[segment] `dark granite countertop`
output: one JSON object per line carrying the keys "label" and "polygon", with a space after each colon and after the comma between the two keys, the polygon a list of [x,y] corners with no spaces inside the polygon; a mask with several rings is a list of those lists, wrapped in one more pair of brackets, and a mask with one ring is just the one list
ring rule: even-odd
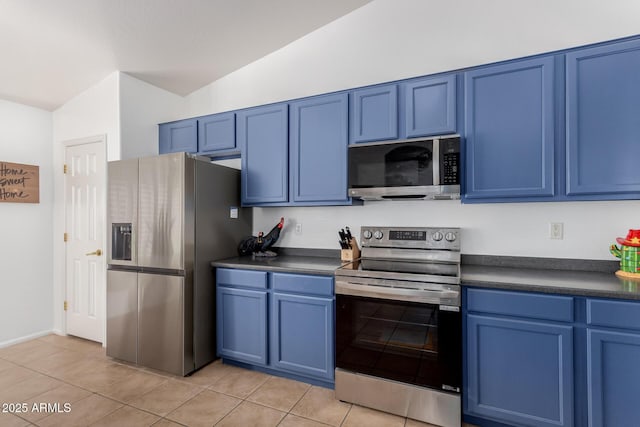
{"label": "dark granite countertop", "polygon": [[640,281],[622,280],[613,273],[586,271],[564,270],[555,270],[473,265],[463,265],[462,270],[462,285],[536,292],[568,294],[572,295],[632,299],[640,299]]}
{"label": "dark granite countertop", "polygon": [[241,257],[234,257],[211,262],[212,267],[219,267],[245,269],[279,272],[325,275],[333,275],[335,270],[345,263],[338,258],[332,257],[285,255],[280,255],[272,258],[247,256]]}
{"label": "dark granite countertop", "polygon": [[[617,268],[617,262],[561,259],[463,255],[461,272],[462,285],[488,288],[585,296],[602,297],[640,300],[640,281],[624,280],[617,277],[614,272]],[[234,257],[211,262],[212,267],[219,267],[320,275],[333,275],[335,270],[346,263],[338,258],[339,251],[304,249],[289,249],[283,248],[279,256],[272,258],[250,257]]]}

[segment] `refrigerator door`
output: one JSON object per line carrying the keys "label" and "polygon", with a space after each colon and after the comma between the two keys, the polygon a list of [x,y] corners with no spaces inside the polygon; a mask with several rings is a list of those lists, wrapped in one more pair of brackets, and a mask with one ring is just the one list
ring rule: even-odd
{"label": "refrigerator door", "polygon": [[138,226],[138,159],[132,159],[110,162],[108,164],[108,172],[107,213],[108,227],[107,250],[108,264],[113,265],[137,266],[136,237]]}
{"label": "refrigerator door", "polygon": [[[184,277],[153,274],[138,273],[138,308],[139,312],[138,325],[138,363],[143,366],[175,374],[181,376],[185,374],[184,362],[185,352],[184,316],[185,306],[185,282]],[[194,369],[186,369],[186,373]]]}
{"label": "refrigerator door", "polygon": [[134,363],[137,363],[138,290],[138,273],[134,272],[107,270],[107,343],[106,354],[111,357]]}
{"label": "refrigerator door", "polygon": [[184,270],[184,248],[185,164],[185,153],[176,153],[160,156],[143,158],[139,159],[139,219],[138,242],[138,266],[145,268]]}

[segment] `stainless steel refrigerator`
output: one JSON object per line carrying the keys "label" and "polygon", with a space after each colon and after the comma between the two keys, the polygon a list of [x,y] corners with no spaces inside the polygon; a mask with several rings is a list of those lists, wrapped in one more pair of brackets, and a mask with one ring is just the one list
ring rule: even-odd
{"label": "stainless steel refrigerator", "polygon": [[181,152],[145,158],[108,162],[108,234],[107,309],[107,356],[178,375],[185,375],[213,361],[216,354],[215,317],[215,283],[210,261],[235,255],[238,242],[251,233],[251,210],[240,208],[240,172]]}

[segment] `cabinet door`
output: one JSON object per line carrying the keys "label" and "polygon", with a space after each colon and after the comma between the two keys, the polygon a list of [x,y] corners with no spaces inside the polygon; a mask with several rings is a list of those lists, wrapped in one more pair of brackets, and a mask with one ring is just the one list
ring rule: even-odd
{"label": "cabinet door", "polygon": [[159,153],[162,154],[174,152],[183,152],[195,153],[198,149],[197,145],[198,141],[197,119],[188,119],[159,125]]}
{"label": "cabinet door", "polygon": [[271,358],[273,366],[285,370],[314,377],[333,380],[335,365],[334,358],[333,299],[274,293],[272,303],[271,336]]}
{"label": "cabinet door", "polygon": [[291,181],[293,185],[293,202],[324,201],[347,201],[347,156],[348,134],[348,94],[338,94],[312,98],[290,104],[290,155]]}
{"label": "cabinet door", "polygon": [[406,107],[405,118],[406,135],[408,138],[422,136],[455,133],[457,129],[456,124],[456,75],[424,79],[405,84]]}
{"label": "cabinet door", "polygon": [[351,94],[351,108],[350,112],[351,120],[351,142],[354,143],[381,140],[395,139],[398,138],[398,105],[397,94],[398,90],[397,85],[393,84],[353,91]]}
{"label": "cabinet door", "polygon": [[465,73],[466,156],[466,199],[554,196],[554,149],[555,145],[554,110],[554,57],[545,57],[536,59],[489,67]]}
{"label": "cabinet door", "polygon": [[235,129],[235,113],[229,113],[216,114],[198,119],[198,152],[203,153],[227,150],[232,150],[236,148]]}
{"label": "cabinet door", "polygon": [[567,54],[567,133],[568,155],[567,190],[568,195],[597,194],[640,196],[640,174],[637,166],[640,153],[640,41],[635,40],[601,47],[581,50]]}
{"label": "cabinet door", "polygon": [[257,204],[273,202],[288,202],[288,104],[276,104],[237,112],[237,138],[239,146],[242,152],[241,170],[242,180],[242,201],[243,205]]}
{"label": "cabinet door", "polygon": [[573,426],[573,327],[555,324],[476,315],[467,315],[467,392],[465,396],[465,412],[471,415],[490,418],[503,423],[531,426]]}
{"label": "cabinet door", "polygon": [[218,353],[222,357],[265,366],[267,361],[267,292],[217,287],[217,343]]}
{"label": "cabinet door", "polygon": [[588,405],[589,427],[623,426],[636,426],[640,417],[640,405],[638,405],[638,396],[640,396],[640,378],[638,374],[638,364],[640,360],[640,334],[588,329],[587,338],[588,346],[587,365]]}

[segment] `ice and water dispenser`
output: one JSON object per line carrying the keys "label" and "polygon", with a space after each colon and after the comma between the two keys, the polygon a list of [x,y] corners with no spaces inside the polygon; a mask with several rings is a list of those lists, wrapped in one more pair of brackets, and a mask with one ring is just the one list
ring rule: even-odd
{"label": "ice and water dispenser", "polygon": [[113,260],[132,261],[131,243],[132,223],[112,223],[112,255],[111,259]]}

